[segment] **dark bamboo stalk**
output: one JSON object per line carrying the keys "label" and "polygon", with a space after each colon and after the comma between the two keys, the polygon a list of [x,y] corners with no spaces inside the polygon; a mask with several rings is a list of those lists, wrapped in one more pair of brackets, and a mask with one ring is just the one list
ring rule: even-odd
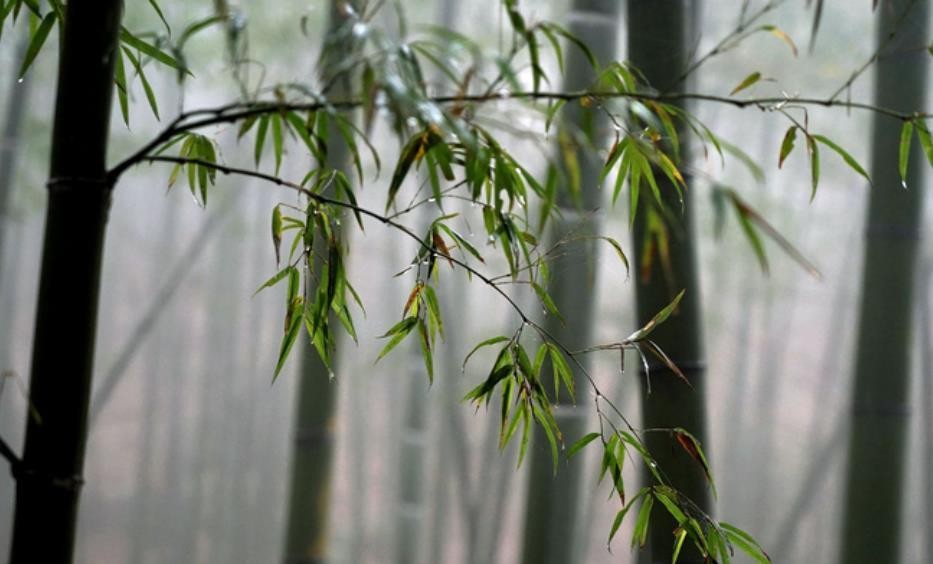
{"label": "dark bamboo stalk", "polygon": [[[689,430],[707,448],[705,396],[706,376],[701,313],[701,295],[697,271],[693,218],[692,191],[688,189],[682,209],[675,188],[661,175],[657,175],[665,206],[672,212],[668,225],[670,256],[670,274],[663,272],[657,261],[649,278],[640,274],[636,283],[637,322],[640,327],[667,305],[679,290],[685,290],[685,295],[677,311],[653,333],[652,338],[684,372],[693,387],[687,386],[661,365],[651,369],[650,394],[645,385],[647,375],[641,374],[643,426],[647,428],[666,428],[681,427]],[[676,85],[690,49],[688,11],[690,3],[683,0],[631,0],[628,7],[629,58],[655,88],[663,91]],[[710,491],[702,468],[673,442],[669,433],[647,433],[646,443],[671,485],[694,502],[703,511],[709,512],[712,507]],[[674,520],[662,512],[655,512],[652,519],[647,550],[642,553],[642,562],[667,563],[672,560]],[[645,204],[636,217],[634,228],[634,264],[642,264],[647,234],[646,226],[647,208]],[[704,559],[694,547],[685,545],[678,561],[684,564],[700,564]],[[682,147],[682,160],[689,163],[686,147]]]}
{"label": "dark bamboo stalk", "polygon": [[[289,490],[285,545],[283,560],[286,564],[319,564],[325,561],[328,550],[327,540],[333,451],[333,422],[337,396],[337,386],[333,376],[333,367],[326,366],[308,339],[302,339],[300,349],[300,365],[296,401],[291,473]],[[346,36],[340,32],[350,14],[342,8],[342,1],[332,0],[330,4],[326,37],[323,44],[328,47],[322,77],[325,82],[331,78],[332,68],[349,51]],[[334,168],[347,169],[350,154],[334,128],[328,136],[328,164]],[[350,92],[349,78],[335,77],[333,91],[337,98]],[[335,365],[339,360],[336,350],[332,355]]]}
{"label": "dark bamboo stalk", "polygon": [[67,4],[60,56],[47,208],[30,383],[31,402],[41,418],[28,417],[23,460],[13,471],[18,482],[10,563],[68,563],[72,560],[86,441],[88,400],[90,393],[104,237],[112,187],[107,179],[105,164],[112,102],[114,57],[122,13],[121,0],[73,0]]}
{"label": "dark bamboo stalk", "polygon": [[[909,412],[910,337],[913,302],[913,284],[923,205],[923,154],[915,141],[905,189],[901,184],[897,157],[902,121],[879,117],[874,118],[871,169],[873,184],[869,199],[863,269],[863,283],[855,367],[844,520],[840,563],[855,564],[898,561],[900,551],[904,450]],[[924,106],[929,53],[914,48],[929,42],[929,0],[891,0],[881,4],[877,40],[884,43],[906,9],[911,11],[879,58],[876,66],[875,102],[895,108],[916,108]]]}
{"label": "dark bamboo stalk", "polygon": [[[522,557],[525,564],[563,564],[576,561],[580,552],[577,518],[583,464],[579,461],[573,464],[562,464],[555,475],[548,445],[540,432],[536,432],[530,451],[530,474]],[[558,260],[550,269],[554,272],[549,291],[566,319],[565,324],[551,316],[546,320],[547,330],[572,351],[589,345],[595,319],[597,255],[592,239],[571,245],[566,257]],[[559,202],[564,218],[552,226],[551,239],[557,242],[569,235],[595,236],[601,227],[592,211],[602,205],[599,185],[600,163],[591,145],[599,146],[608,134],[606,120],[598,113],[574,104],[566,115],[569,138],[579,162],[581,201],[575,202],[564,196]],[[611,0],[574,0],[567,25],[574,34],[587,39],[598,61],[603,65],[616,58],[619,2]],[[573,441],[583,435],[589,411],[565,393],[555,399],[554,417],[568,441]],[[577,50],[568,49],[564,85],[567,90],[589,87],[596,74]],[[578,372],[575,376],[576,390],[586,390],[587,383],[583,374]]]}

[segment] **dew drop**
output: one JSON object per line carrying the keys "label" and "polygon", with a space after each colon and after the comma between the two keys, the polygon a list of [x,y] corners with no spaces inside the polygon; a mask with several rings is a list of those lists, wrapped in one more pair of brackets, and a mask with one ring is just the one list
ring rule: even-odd
{"label": "dew drop", "polygon": [[334,372],[333,371],[329,371],[328,373],[328,377],[329,381],[333,381],[334,380],[336,376]]}
{"label": "dew drop", "polygon": [[907,184],[905,180],[902,180],[901,183],[902,188],[906,190],[908,188]]}
{"label": "dew drop", "polygon": [[23,83],[24,81],[24,79],[25,78],[21,77],[17,79],[17,83]]}
{"label": "dew drop", "polygon": [[436,198],[432,197],[431,197],[426,200],[431,203],[436,202]]}
{"label": "dew drop", "polygon": [[489,235],[487,239],[488,244],[489,243],[493,243],[495,241],[495,237],[493,235]]}

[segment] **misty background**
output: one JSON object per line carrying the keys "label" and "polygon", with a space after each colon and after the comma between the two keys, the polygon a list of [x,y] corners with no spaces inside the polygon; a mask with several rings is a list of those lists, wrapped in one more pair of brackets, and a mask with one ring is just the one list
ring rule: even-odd
{"label": "misty background", "polygon": [[[271,207],[294,197],[260,181],[220,176],[205,210],[198,207],[183,184],[167,193],[169,167],[144,165],[126,175],[112,203],[102,286],[90,431],[77,545],[77,562],[275,562],[283,547],[298,354],[273,384],[284,310],[280,288],[251,294],[277,270],[269,232]],[[760,182],[738,159],[693,152],[696,172],[733,187],[820,269],[823,278],[812,277],[775,245],[766,243],[772,271],[764,275],[732,214],[717,239],[709,182],[695,184],[708,370],[709,452],[719,493],[716,515],[753,533],[777,562],[832,562],[838,549],[850,386],[861,269],[864,209],[869,186],[837,157],[825,151],[819,194],[810,202],[809,166],[799,148],[778,171],[778,150],[786,123],[776,114],[712,104],[691,106],[701,120],[760,164],[766,176]],[[461,374],[462,357],[480,340],[513,330],[518,322],[488,289],[454,271],[440,291],[450,332],[430,388],[418,353],[402,346],[375,365],[383,341],[376,338],[397,321],[413,279],[394,275],[409,265],[416,248],[373,221],[353,233],[348,272],[366,307],[366,317],[357,316],[359,346],[343,338],[332,384],[338,392],[329,552],[334,563],[387,562],[403,542],[414,542],[419,562],[514,562],[520,556],[527,464],[516,470],[517,450],[497,451],[497,415],[459,401],[482,378],[491,358],[479,354]],[[2,223],[0,275],[0,434],[14,446],[22,443],[45,195],[54,77],[54,36],[23,83],[15,82],[24,37],[0,42],[0,125],[17,113],[22,121],[15,139],[4,139],[11,195]],[[800,2],[785,2],[767,18],[797,40],[798,58],[776,37],[761,33],[699,68],[693,90],[726,96],[752,70],[776,81],[756,84],[751,95],[828,96],[874,52],[874,15],[867,7],[827,2],[814,51],[807,51],[812,15]],[[933,562],[933,385],[932,301],[933,249],[925,226],[915,285],[914,374],[905,481],[903,563]],[[267,85],[312,77],[326,11],[323,4],[279,0],[273,3],[245,2],[239,7],[248,24],[249,51]],[[181,91],[170,72],[150,73],[165,123],[181,107],[215,106],[230,101],[234,91],[220,29],[202,33],[189,43],[189,65],[197,71]],[[587,465],[581,512],[580,562],[634,562],[624,533],[606,550],[609,526],[618,508],[607,484],[597,485],[598,452],[593,448],[571,462]],[[596,342],[618,340],[634,330],[634,287],[607,246],[592,287],[580,289],[597,302]],[[812,108],[809,122],[868,167],[870,114]],[[455,29],[494,47],[505,23],[496,1],[448,2],[456,10]],[[591,358],[596,379],[633,421],[639,417],[637,370],[620,373],[617,356]],[[137,84],[129,131],[114,111],[111,163],[160,130]],[[736,25],[739,2],[707,0],[702,4],[698,54],[707,51]],[[627,206],[610,206],[607,190],[602,229],[630,251]],[[0,555],[8,552],[14,485],[7,471],[0,474]],[[438,21],[445,0],[402,2],[410,26]],[[209,3],[162,2],[169,22],[185,22],[211,14]],[[155,29],[159,22],[144,3],[127,3],[127,28]],[[361,205],[382,209],[390,169],[361,191]],[[389,164],[399,149],[388,127],[378,121],[372,137]],[[310,164],[294,145],[280,175],[298,182]],[[552,0],[525,7],[541,18],[563,21],[568,2]],[[534,142],[515,135],[513,149],[534,170],[542,167]],[[418,500],[399,499],[403,477],[416,470],[422,476]],[[852,100],[871,100],[873,76],[869,71],[852,88]],[[227,162],[251,155],[252,146],[223,143]],[[402,518],[419,523],[415,540],[400,534]],[[518,286],[513,293],[532,311],[541,306]],[[424,417],[412,426],[411,410],[423,410]]]}

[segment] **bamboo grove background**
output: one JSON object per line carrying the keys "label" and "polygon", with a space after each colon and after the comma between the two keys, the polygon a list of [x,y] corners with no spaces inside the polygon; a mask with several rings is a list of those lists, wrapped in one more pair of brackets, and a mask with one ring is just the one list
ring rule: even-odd
{"label": "bamboo grove background", "polygon": [[[166,194],[168,170],[142,166],[126,179],[113,204],[103,280],[91,430],[78,540],[78,562],[274,562],[282,558],[299,362],[296,354],[274,385],[270,385],[281,329],[281,298],[274,292],[252,293],[275,269],[267,227],[274,189],[242,179],[222,179],[207,210],[198,208],[183,188]],[[819,195],[809,203],[809,170],[800,154],[776,170],[782,124],[777,116],[719,106],[695,106],[698,116],[761,164],[766,176],[760,181],[732,158],[722,176],[821,268],[822,280],[809,276],[775,246],[769,246],[770,275],[763,275],[734,218],[717,238],[710,189],[700,184],[695,195],[708,369],[709,450],[719,490],[717,514],[753,532],[777,562],[832,562],[837,556],[843,494],[867,184],[840,163],[827,157]],[[520,558],[527,495],[528,463],[515,471],[516,452],[497,452],[495,418],[459,401],[479,376],[459,370],[469,346],[512,323],[487,289],[450,275],[447,281],[449,336],[434,385],[428,388],[419,355],[399,352],[374,365],[383,334],[404,304],[407,281],[391,276],[405,267],[416,250],[372,224],[355,235],[350,273],[368,309],[358,343],[343,342],[331,385],[336,395],[327,553],[331,562],[515,562]],[[23,49],[21,40],[0,43],[3,143],[0,189],[5,190],[0,254],[0,431],[13,445],[21,442],[39,253],[54,63],[45,55],[21,84],[14,79]],[[824,94],[834,91],[874,51],[872,12],[829,2],[813,53],[805,48],[812,16],[797,3],[785,3],[768,18],[798,40],[802,52],[795,60],[775,38],[758,37],[703,66],[696,77],[698,91],[725,94],[752,69],[781,82],[758,85],[762,92]],[[931,302],[933,255],[928,226],[923,226],[918,268],[916,284],[913,377],[905,481],[903,562],[933,562],[933,333]],[[250,56],[267,64],[249,72],[266,74],[268,83],[310,76],[326,19],[325,4],[288,1],[238,6],[248,23]],[[191,46],[192,67],[206,69],[180,91],[168,75],[154,81],[165,116],[177,107],[221,103],[231,84],[220,31],[202,34]],[[591,452],[585,466],[574,552],[589,563],[634,561],[623,539],[608,552],[604,544],[615,507],[606,501],[609,489],[595,483],[599,463]],[[606,259],[592,272],[593,286],[579,290],[594,306],[593,334],[604,342],[634,329],[634,285],[617,261]],[[496,2],[403,1],[409,24],[450,21],[462,33],[495,46],[503,23]],[[810,117],[865,163],[872,144],[868,114],[813,109]],[[698,11],[698,53],[706,50],[735,26],[738,2],[707,0]],[[596,360],[595,375],[633,417],[639,412],[637,371],[620,374],[615,356]],[[598,215],[604,231],[630,247],[625,207],[610,208],[606,194]],[[13,488],[9,475],[0,475],[0,554],[7,551]],[[210,4],[164,2],[167,15],[182,21],[211,13]],[[137,102],[131,121],[134,134],[158,130],[153,117]],[[541,16],[563,22],[569,3],[557,1],[534,5]],[[129,22],[143,27],[153,16],[140,5],[127,5]],[[117,158],[128,135],[115,114],[112,146]],[[871,98],[871,72],[854,84],[853,99]],[[300,179],[306,164],[297,158],[286,160],[282,176]],[[394,155],[388,127],[376,127],[373,139]],[[383,193],[374,185],[362,191],[363,201],[380,207]],[[697,153],[693,163],[701,173],[721,166]],[[620,22],[616,44],[624,57],[625,26]],[[300,16],[306,17],[307,38],[296,30]]]}

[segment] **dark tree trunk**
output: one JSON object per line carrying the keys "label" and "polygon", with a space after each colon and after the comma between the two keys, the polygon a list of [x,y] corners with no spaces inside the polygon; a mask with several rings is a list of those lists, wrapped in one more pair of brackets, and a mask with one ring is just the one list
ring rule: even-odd
{"label": "dark tree trunk", "polygon": [[86,440],[88,402],[91,382],[99,288],[105,229],[112,188],[107,179],[105,162],[113,91],[113,63],[122,13],[121,0],[73,0],[67,4],[59,68],[47,210],[30,383],[30,399],[39,417],[28,417],[23,460],[14,470],[18,485],[10,563],[69,563],[72,559]]}

